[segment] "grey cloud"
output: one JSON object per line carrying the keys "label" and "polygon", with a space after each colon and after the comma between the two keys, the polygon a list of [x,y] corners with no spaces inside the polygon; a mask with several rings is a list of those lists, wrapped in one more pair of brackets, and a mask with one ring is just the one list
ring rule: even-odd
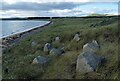
{"label": "grey cloud", "polygon": [[40,10],[45,11],[55,9],[60,9],[58,10],[67,9],[71,9],[81,4],[69,2],[55,3],[34,3],[28,2],[30,3],[26,2],[19,2],[21,3],[11,4],[3,3],[2,8],[2,10]]}
{"label": "grey cloud", "polygon": [[[20,16],[33,16],[29,13],[31,13],[36,16],[84,16],[92,13],[90,12],[92,11],[96,13],[104,13],[117,12],[113,10],[111,8],[111,11],[108,7],[108,9],[100,9],[102,8],[92,9],[93,8],[89,9],[83,9],[79,6],[90,4],[94,4],[93,5],[99,2],[80,3],[67,2],[53,3],[40,3],[24,2],[18,2],[20,3],[11,4],[3,3],[2,7],[3,5],[2,10],[5,11],[14,10],[18,12]],[[17,16],[14,14],[17,14],[13,12],[11,13],[7,13],[4,15],[9,15],[11,14],[13,16]],[[77,5],[79,9],[74,9],[75,7],[77,8]],[[118,3],[111,3],[116,5]],[[63,12],[65,11],[63,10],[69,10],[67,11]],[[58,10],[59,11],[54,11],[54,10]],[[25,12],[20,12],[23,11]],[[24,15],[27,14],[29,15]]]}

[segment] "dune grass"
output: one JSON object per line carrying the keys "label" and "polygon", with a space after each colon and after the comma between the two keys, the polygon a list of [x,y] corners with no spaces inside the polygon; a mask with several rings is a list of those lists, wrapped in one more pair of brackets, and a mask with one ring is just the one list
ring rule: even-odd
{"label": "dune grass", "polygon": [[[89,78],[96,79],[102,78],[103,79],[117,79],[118,77],[118,72],[119,72],[117,67],[118,65],[118,25],[118,21],[117,17],[112,17],[110,18],[65,18],[53,19],[53,24],[52,24],[47,27],[42,28],[43,31],[33,35],[27,38],[17,45],[15,45],[11,48],[6,50],[3,54],[3,77],[5,79],[10,79],[14,78],[16,79],[20,78],[35,79],[62,79],[85,79]],[[96,54],[98,54],[105,57],[107,61],[102,66],[98,68],[97,72],[94,72],[81,75],[75,71],[76,65],[76,60],[78,55],[82,52],[82,48],[84,44],[93,40],[93,39],[97,40],[101,47],[100,51]],[[35,65],[31,65],[33,59],[39,55],[50,57],[48,53],[48,55],[43,52],[43,47],[46,42],[50,42],[53,46],[54,47],[63,47],[65,48],[65,52],[63,56],[52,58],[52,59],[49,63],[43,66]],[[76,32],[80,32],[81,36],[80,37],[80,41],[76,42],[72,40],[74,35]],[[61,40],[60,44],[56,44],[54,41],[55,36],[60,36]],[[105,39],[104,33],[106,32],[110,33],[109,37]],[[32,47],[31,44],[32,41],[38,42],[36,46]],[[7,67],[8,68],[8,72],[7,73],[4,71]]]}

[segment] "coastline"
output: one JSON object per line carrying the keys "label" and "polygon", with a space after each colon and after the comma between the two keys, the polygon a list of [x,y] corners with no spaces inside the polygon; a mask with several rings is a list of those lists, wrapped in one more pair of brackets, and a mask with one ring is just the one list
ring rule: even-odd
{"label": "coastline", "polygon": [[[56,78],[76,79],[84,79],[89,78],[93,79],[112,78],[117,79],[118,77],[118,68],[116,68],[118,62],[117,58],[118,54],[118,18],[102,18],[104,19],[98,18],[83,19],[79,18],[80,19],[72,18],[66,18],[62,19],[54,19],[53,21],[53,25],[52,23],[49,25],[42,28],[37,29],[38,32],[34,34],[33,31],[27,34],[29,35],[24,39],[20,39],[22,40],[21,42],[19,38],[20,43],[19,44],[16,38],[16,44],[11,47],[4,50],[2,54],[3,64],[4,69],[3,70],[3,78],[16,79],[22,79],[20,78],[29,79],[42,79],[53,78],[58,79]],[[76,68],[77,60],[80,54],[83,53],[83,46],[86,44],[91,42],[92,40],[96,40],[99,44],[100,45],[100,49],[96,55],[98,55],[102,57],[105,57],[105,65],[104,63],[99,67],[97,68],[97,72],[91,72],[86,75],[80,75],[82,74],[76,72]],[[61,54],[62,56],[51,55],[51,53],[45,53],[43,49],[45,45],[45,44],[50,41],[51,41],[52,47],[53,48],[59,49],[65,47],[64,54]],[[45,66],[41,67],[39,65],[33,65],[32,63],[34,59],[39,56],[42,56],[51,59]],[[80,34],[80,41],[73,41],[74,37],[75,36],[78,31]],[[60,41],[59,43],[60,44],[56,43],[56,37],[60,37]],[[108,21],[101,24],[101,22],[107,20],[109,20]],[[90,27],[92,25],[96,25],[94,28],[94,26]],[[60,75],[65,75],[63,76],[58,76]],[[111,22],[112,23],[107,23],[107,22]]]}
{"label": "coastline", "polygon": [[15,44],[21,43],[19,42],[21,41],[27,37],[32,35],[36,33],[41,31],[42,28],[46,27],[52,23],[52,21],[48,22],[47,24],[34,28],[27,31],[22,32],[8,36],[8,37],[1,38],[0,40],[3,40],[1,41],[0,42],[0,47],[4,48],[2,49],[5,50],[3,49],[8,48],[14,45]]}

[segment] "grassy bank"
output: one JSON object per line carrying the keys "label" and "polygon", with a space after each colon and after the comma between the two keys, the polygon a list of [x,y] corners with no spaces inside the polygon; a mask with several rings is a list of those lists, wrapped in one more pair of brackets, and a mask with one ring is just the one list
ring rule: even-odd
{"label": "grassy bank", "polygon": [[[115,79],[119,77],[117,75],[119,71],[117,67],[118,65],[118,21],[117,17],[113,17],[109,18],[63,18],[53,19],[53,24],[52,24],[47,27],[42,28],[43,31],[33,35],[27,38],[17,45],[15,45],[11,48],[6,50],[3,54],[3,78],[7,79],[16,78],[26,78],[33,79],[37,78],[50,79],[77,79],[96,78]],[[79,73],[75,72],[77,55],[78,56],[82,51],[82,46],[86,43],[93,40],[93,39],[97,40],[100,45],[101,49],[100,50],[97,54],[104,56],[106,58],[107,62],[99,68],[98,68],[97,72],[94,72],[81,75]],[[65,47],[65,54],[59,57],[56,57],[51,60],[47,65],[42,66],[36,65],[31,65],[32,61],[36,56],[41,55],[45,56],[50,57],[49,54],[47,56],[43,51],[43,47],[46,42],[48,42],[52,43],[53,47]],[[73,37],[76,32],[80,32],[81,34],[81,40],[78,42],[72,41]],[[54,41],[55,36],[60,36],[61,40],[61,44],[56,44]],[[31,44],[32,40],[33,41],[37,42],[37,45],[33,47]],[[105,38],[105,33],[109,33],[107,38],[106,36]],[[8,70],[7,72],[5,71]]]}

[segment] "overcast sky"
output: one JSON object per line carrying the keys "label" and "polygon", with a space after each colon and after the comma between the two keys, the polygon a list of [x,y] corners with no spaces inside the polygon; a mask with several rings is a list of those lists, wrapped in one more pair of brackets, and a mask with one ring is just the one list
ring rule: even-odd
{"label": "overcast sky", "polygon": [[112,14],[117,15],[118,13],[118,1],[120,0],[0,0],[0,6],[2,3],[2,6],[0,10],[0,17],[4,17],[2,18],[9,17],[33,17],[38,16],[42,17],[50,16],[54,17],[52,16],[62,16],[60,17],[65,16],[86,16],[90,14],[96,13],[101,14]]}

